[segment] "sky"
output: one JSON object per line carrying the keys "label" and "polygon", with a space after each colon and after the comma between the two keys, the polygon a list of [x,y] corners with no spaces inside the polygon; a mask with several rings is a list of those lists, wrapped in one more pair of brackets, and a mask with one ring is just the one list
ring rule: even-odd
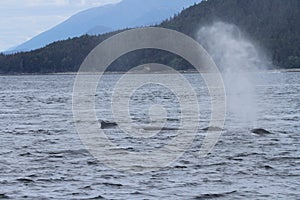
{"label": "sky", "polygon": [[89,8],[103,5],[111,3],[116,3],[122,0],[0,0],[0,52],[16,46],[47,30],[60,23],[64,21],[71,16],[81,11]]}

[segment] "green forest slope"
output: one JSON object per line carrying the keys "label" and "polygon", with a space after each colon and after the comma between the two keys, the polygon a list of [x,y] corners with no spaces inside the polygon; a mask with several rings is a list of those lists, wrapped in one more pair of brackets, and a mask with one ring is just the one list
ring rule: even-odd
{"label": "green forest slope", "polygon": [[[274,65],[279,68],[300,68],[300,0],[207,0],[182,11],[181,13],[161,23],[159,26],[176,30],[194,37],[199,27],[210,24],[215,21],[221,21],[237,25],[249,37],[267,51]],[[81,37],[56,42],[37,50],[9,55],[0,54],[0,73],[4,74],[25,73],[45,73],[68,72],[76,72],[83,60],[90,51],[101,42],[107,38],[121,31],[119,31],[97,36],[91,36],[85,35]],[[117,60],[109,69],[109,71],[125,71],[134,66],[149,62],[158,62],[169,65],[180,70],[186,70],[191,67],[182,60],[175,56],[166,52],[150,50],[146,50],[132,53]]]}

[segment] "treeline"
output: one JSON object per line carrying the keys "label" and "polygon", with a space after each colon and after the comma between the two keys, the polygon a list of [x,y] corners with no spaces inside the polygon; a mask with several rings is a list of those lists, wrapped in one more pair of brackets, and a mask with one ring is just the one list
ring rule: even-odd
{"label": "treeline", "polygon": [[198,5],[195,5],[185,10],[173,19],[167,20],[161,24],[164,27],[171,28],[187,34],[193,37],[199,26],[211,24],[214,21],[221,21],[234,24],[236,25],[254,41],[267,51],[275,66],[282,68],[300,68],[300,0],[208,0],[203,2]]}
{"label": "treeline", "polygon": [[[208,25],[215,21],[221,21],[237,25],[240,29],[267,51],[275,66],[282,68],[300,68],[300,0],[203,0],[201,3],[184,10],[179,14],[170,19],[164,21],[159,26],[176,30],[184,33],[192,37],[194,37],[198,28],[204,25]],[[87,35],[62,41],[55,42],[43,48],[37,50],[9,55],[0,54],[0,73],[4,74],[11,73],[43,73],[72,72],[77,71],[81,63],[90,51],[101,42],[120,31],[97,36],[89,36]],[[110,66],[109,71],[126,71],[132,67],[149,62],[157,62],[171,66],[179,70],[187,70],[191,68],[189,64],[180,58],[167,52],[155,50],[143,50],[123,56]]]}

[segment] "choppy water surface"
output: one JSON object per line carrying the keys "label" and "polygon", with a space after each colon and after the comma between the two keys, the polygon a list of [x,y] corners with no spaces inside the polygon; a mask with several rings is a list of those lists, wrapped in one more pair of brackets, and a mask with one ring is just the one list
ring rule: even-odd
{"label": "choppy water surface", "polygon": [[[299,185],[300,175],[300,122],[300,73],[264,73],[258,75],[256,90],[259,97],[257,101],[259,111],[257,125],[274,133],[260,136],[250,133],[250,128],[257,128],[240,123],[229,114],[225,127],[225,131],[211,154],[206,158],[199,158],[198,152],[205,132],[199,129],[198,135],[191,146],[181,158],[167,167],[157,171],[130,174],[110,169],[92,157],[81,142],[75,128],[72,111],[72,93],[75,76],[69,75],[35,76],[0,76],[0,102],[1,106],[0,113],[1,140],[0,145],[0,198],[23,199],[140,199],[272,199],[300,199]],[[132,118],[137,123],[146,123],[149,118],[147,110],[151,104],[156,103],[165,106],[168,113],[168,126],[178,126],[178,101],[171,91],[155,86],[145,86],[136,91],[131,99],[130,105]],[[126,137],[116,130],[108,130],[108,134],[111,140],[133,151],[142,144],[148,148],[160,148],[173,134],[172,130],[163,131],[155,137],[145,140]],[[106,75],[97,93],[97,115],[99,119],[112,120],[112,115],[110,111],[110,99],[114,82],[120,75]],[[199,125],[201,129],[208,126],[210,102],[207,90],[196,74],[185,75],[198,93],[201,113]]]}

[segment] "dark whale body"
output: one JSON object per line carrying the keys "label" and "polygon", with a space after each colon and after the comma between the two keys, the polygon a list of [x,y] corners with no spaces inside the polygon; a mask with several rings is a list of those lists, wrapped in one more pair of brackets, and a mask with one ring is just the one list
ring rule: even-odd
{"label": "dark whale body", "polygon": [[223,129],[219,127],[215,127],[211,126],[213,127],[208,127],[201,129],[204,131],[223,131]]}
{"label": "dark whale body", "polygon": [[177,128],[165,127],[143,127],[144,130],[149,131],[154,131],[158,130],[165,131],[176,131],[181,129]]}
{"label": "dark whale body", "polygon": [[260,135],[272,134],[272,133],[264,129],[260,128],[256,129],[254,129],[250,131],[255,134]]}
{"label": "dark whale body", "polygon": [[101,125],[101,129],[106,129],[113,128],[117,126],[117,124],[118,123],[114,122],[103,121],[102,120],[100,121]]}

